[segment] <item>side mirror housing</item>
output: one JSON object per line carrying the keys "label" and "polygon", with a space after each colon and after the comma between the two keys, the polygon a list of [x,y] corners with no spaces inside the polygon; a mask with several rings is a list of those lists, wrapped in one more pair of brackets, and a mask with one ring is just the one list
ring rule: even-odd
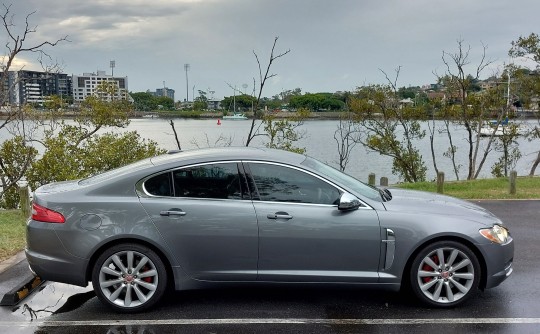
{"label": "side mirror housing", "polygon": [[340,198],[339,202],[338,209],[342,211],[350,211],[358,209],[361,205],[361,203],[356,197],[351,194],[347,193],[343,193]]}

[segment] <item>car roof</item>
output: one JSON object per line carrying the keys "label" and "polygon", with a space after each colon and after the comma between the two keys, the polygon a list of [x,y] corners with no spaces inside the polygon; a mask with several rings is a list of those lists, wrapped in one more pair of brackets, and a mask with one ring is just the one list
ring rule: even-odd
{"label": "car roof", "polygon": [[289,164],[299,164],[307,158],[303,155],[281,150],[265,148],[243,147],[217,147],[213,148],[209,148],[181,151],[176,152],[155,157],[150,159],[151,163],[156,166],[161,166],[180,161],[186,162],[190,161],[194,163],[206,161],[241,160],[251,160],[256,161],[260,160],[278,162]]}

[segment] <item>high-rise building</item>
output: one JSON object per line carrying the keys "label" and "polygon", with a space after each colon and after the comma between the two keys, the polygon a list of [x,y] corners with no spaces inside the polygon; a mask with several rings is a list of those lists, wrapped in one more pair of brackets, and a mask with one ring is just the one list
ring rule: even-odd
{"label": "high-rise building", "polygon": [[18,71],[9,71],[6,79],[4,83],[4,92],[8,92],[4,97],[3,104],[16,105],[21,105],[26,103],[41,104],[46,101],[48,96],[56,95],[63,97],[70,97],[72,91],[71,86],[72,84],[71,77],[66,74],[22,70]]}
{"label": "high-rise building", "polygon": [[[97,71],[97,73],[84,73],[80,76],[74,74],[72,79],[73,83],[73,97],[75,103],[81,103],[86,97],[99,94],[104,97],[110,100],[113,99],[124,99],[132,101],[128,88],[128,77],[118,77],[110,75],[107,75],[105,71]],[[104,83],[113,83],[116,87],[116,93],[112,95],[103,93],[99,91],[99,86]]]}

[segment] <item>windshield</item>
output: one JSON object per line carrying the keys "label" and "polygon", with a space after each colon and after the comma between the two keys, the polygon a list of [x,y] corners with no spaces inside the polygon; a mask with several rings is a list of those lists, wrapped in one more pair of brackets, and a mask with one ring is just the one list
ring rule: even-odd
{"label": "windshield", "polygon": [[322,175],[328,178],[346,186],[355,192],[372,200],[381,201],[381,194],[379,189],[368,185],[356,179],[313,158],[307,157],[301,164],[313,169]]}

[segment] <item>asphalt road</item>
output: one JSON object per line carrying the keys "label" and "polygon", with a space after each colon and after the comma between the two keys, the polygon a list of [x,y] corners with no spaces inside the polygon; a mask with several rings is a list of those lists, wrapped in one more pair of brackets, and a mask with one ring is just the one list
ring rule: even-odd
{"label": "asphalt road", "polygon": [[486,207],[506,222],[515,241],[514,274],[499,287],[479,293],[461,307],[448,310],[431,309],[423,307],[407,294],[378,291],[351,289],[280,289],[276,288],[193,291],[170,293],[162,303],[150,312],[132,315],[113,314],[99,302],[90,288],[82,288],[56,283],[47,283],[15,307],[0,307],[0,333],[233,333],[453,333],[459,332],[490,333],[540,333],[540,227],[540,201],[480,201],[480,205]]}

